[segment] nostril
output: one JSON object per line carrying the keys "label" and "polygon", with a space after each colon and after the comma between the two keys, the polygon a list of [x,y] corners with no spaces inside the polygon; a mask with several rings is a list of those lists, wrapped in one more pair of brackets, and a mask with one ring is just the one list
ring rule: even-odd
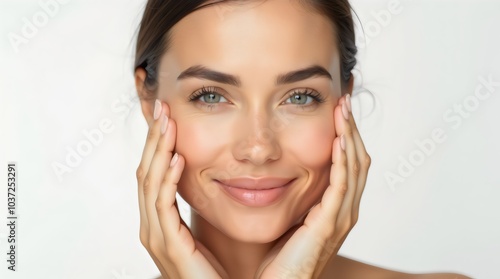
{"label": "nostril", "polygon": [[259,134],[255,134],[249,137],[243,139],[236,142],[232,150],[234,158],[240,161],[248,161],[256,165],[261,165],[265,163],[270,160],[278,160],[281,156],[281,148],[279,144],[278,139],[272,131],[261,129]]}

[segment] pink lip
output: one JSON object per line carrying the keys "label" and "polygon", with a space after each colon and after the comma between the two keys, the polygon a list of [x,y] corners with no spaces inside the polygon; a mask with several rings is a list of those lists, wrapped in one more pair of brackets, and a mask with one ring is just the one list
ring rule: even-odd
{"label": "pink lip", "polygon": [[266,177],[257,179],[251,178],[243,178],[233,178],[229,180],[225,180],[222,182],[215,180],[224,191],[237,201],[246,206],[259,207],[271,205],[282,197],[286,191],[295,179],[285,178]]}

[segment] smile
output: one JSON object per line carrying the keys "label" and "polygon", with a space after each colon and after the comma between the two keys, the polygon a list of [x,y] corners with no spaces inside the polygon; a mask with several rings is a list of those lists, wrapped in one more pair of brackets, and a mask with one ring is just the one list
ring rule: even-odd
{"label": "smile", "polygon": [[230,186],[223,183],[217,180],[214,180],[223,190],[230,197],[234,200],[246,206],[255,207],[262,207],[271,205],[280,200],[285,194],[288,189],[295,179],[290,179],[287,183],[283,184],[273,187],[266,187],[261,189],[249,187],[236,187],[232,185]]}

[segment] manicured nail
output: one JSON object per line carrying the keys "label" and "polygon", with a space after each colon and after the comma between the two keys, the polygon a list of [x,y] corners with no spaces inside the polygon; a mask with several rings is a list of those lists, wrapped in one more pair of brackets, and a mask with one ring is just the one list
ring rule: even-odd
{"label": "manicured nail", "polygon": [[157,120],[159,118],[161,111],[162,107],[161,109],[161,103],[157,98],[155,102],[154,113],[154,120]]}
{"label": "manicured nail", "polygon": [[161,134],[165,134],[166,131],[168,126],[168,117],[165,115],[163,115],[163,118],[161,126]]}
{"label": "manicured nail", "polygon": [[347,94],[346,97],[346,104],[349,111],[350,112],[352,112],[351,100],[350,95],[351,94]]}
{"label": "manicured nail", "polygon": [[177,163],[178,159],[178,155],[176,152],[172,159],[170,163],[170,167],[176,166],[174,165]]}
{"label": "manicured nail", "polygon": [[346,150],[346,146],[345,139],[344,135],[342,134],[340,138],[340,144],[341,148],[345,151]]}
{"label": "manicured nail", "polygon": [[349,114],[345,101],[342,105],[342,112],[345,119],[348,120],[349,118]]}

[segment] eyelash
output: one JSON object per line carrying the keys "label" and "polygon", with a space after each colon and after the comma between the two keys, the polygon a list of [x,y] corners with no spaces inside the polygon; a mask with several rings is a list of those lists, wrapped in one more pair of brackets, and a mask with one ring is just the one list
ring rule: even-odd
{"label": "eyelash", "polygon": [[299,95],[303,95],[311,97],[313,99],[313,103],[308,105],[297,105],[298,107],[302,107],[302,108],[314,105],[314,103],[315,101],[317,105],[318,104],[325,102],[325,98],[318,92],[314,90],[307,88],[303,89],[296,89],[287,95],[290,95],[287,97],[291,98],[294,96]]}
{"label": "eyelash", "polygon": [[[322,103],[326,101],[321,95],[321,94],[314,90],[310,89],[296,89],[287,95],[291,98],[297,95],[303,95],[311,97],[316,104]],[[189,96],[188,101],[193,102],[199,99],[204,95],[213,94],[219,95],[227,99],[225,93],[218,93],[215,87],[203,87],[198,91]],[[205,103],[202,105],[210,109],[211,109],[217,105],[217,103],[213,104],[207,104]],[[304,109],[315,104],[309,104],[307,105],[295,105]]]}
{"label": "eyelash", "polygon": [[201,96],[209,94],[217,94],[223,96],[221,97],[225,97],[225,94],[217,92],[218,91],[214,88],[216,87],[204,87],[203,85],[202,89],[199,90],[194,93],[189,97],[189,101],[194,101],[200,98]]}

